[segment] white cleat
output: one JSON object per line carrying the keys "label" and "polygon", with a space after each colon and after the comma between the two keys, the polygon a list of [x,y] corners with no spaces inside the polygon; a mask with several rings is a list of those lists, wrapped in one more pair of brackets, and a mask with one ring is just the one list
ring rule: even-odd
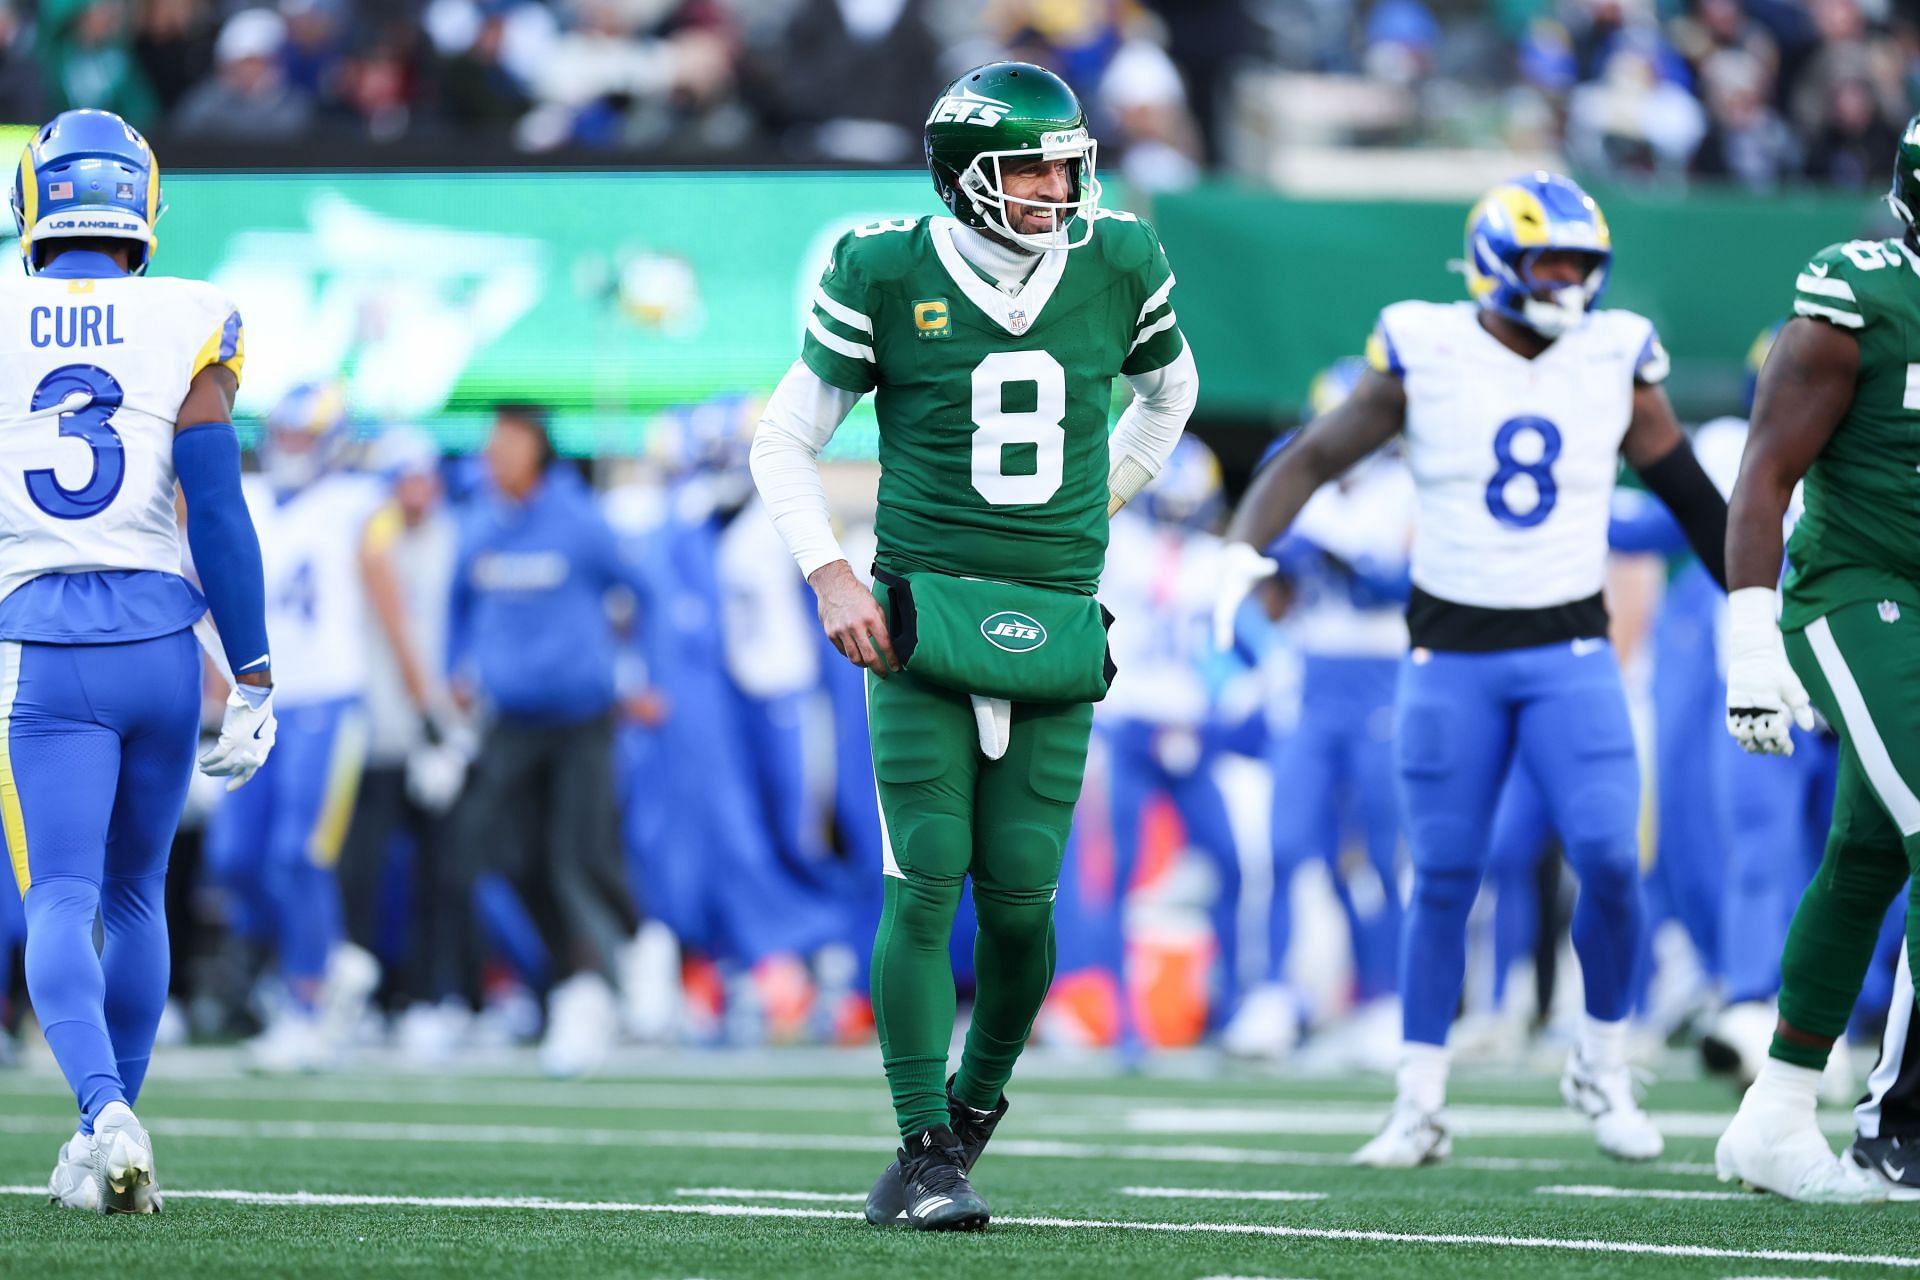
{"label": "white cleat", "polygon": [[1403,1100],[1396,1103],[1381,1132],[1351,1157],[1350,1163],[1356,1166],[1379,1168],[1408,1169],[1439,1163],[1448,1158],[1451,1152],[1451,1136],[1444,1126],[1440,1112],[1429,1112],[1408,1101]]}
{"label": "white cleat", "polygon": [[577,974],[554,987],[548,997],[548,1029],[539,1049],[542,1068],[550,1077],[569,1078],[589,1074],[604,1065],[618,1032],[618,1012],[612,988],[600,974],[590,971]]}
{"label": "white cleat", "polygon": [[343,942],[334,946],[328,954],[318,1007],[320,1030],[327,1044],[337,1050],[344,1050],[354,1044],[382,975],[381,965],[373,954],[352,943]]}
{"label": "white cleat", "polygon": [[1709,1072],[1732,1076],[1743,1088],[1753,1082],[1767,1058],[1778,1017],[1773,1001],[1751,1000],[1728,1005],[1715,1017],[1701,1041],[1701,1054]]}
{"label": "white cleat", "polygon": [[1715,1169],[1721,1182],[1738,1181],[1752,1189],[1770,1192],[1795,1201],[1831,1204],[1863,1204],[1888,1200],[1888,1189],[1880,1179],[1835,1154],[1820,1131],[1813,1111],[1764,1104],[1749,1105],[1754,1096],[1751,1091],[1715,1147]]}
{"label": "white cleat", "polygon": [[95,1120],[92,1150],[93,1175],[103,1213],[148,1214],[161,1212],[162,1199],[155,1181],[153,1152],[150,1136],[125,1103],[109,1103]]}
{"label": "white cleat", "polygon": [[1220,1047],[1234,1057],[1275,1062],[1286,1060],[1298,1043],[1302,1018],[1298,1000],[1290,989],[1281,984],[1267,984],[1256,988],[1247,995],[1221,1034]]}
{"label": "white cleat", "polygon": [[1597,1144],[1604,1154],[1623,1161],[1646,1161],[1658,1158],[1664,1151],[1664,1139],[1651,1117],[1639,1103],[1631,1070],[1624,1065],[1599,1071],[1590,1067],[1577,1047],[1569,1056],[1561,1081],[1561,1095],[1569,1107],[1593,1120]]}
{"label": "white cleat", "polygon": [[277,1014],[262,1033],[245,1044],[248,1064],[252,1070],[268,1074],[295,1074],[316,1072],[332,1064],[334,1055],[318,1018],[312,1014],[289,1008]]}
{"label": "white cleat", "polygon": [[60,1207],[98,1213],[102,1211],[99,1187],[94,1175],[92,1138],[77,1131],[62,1147],[49,1183],[49,1201]]}

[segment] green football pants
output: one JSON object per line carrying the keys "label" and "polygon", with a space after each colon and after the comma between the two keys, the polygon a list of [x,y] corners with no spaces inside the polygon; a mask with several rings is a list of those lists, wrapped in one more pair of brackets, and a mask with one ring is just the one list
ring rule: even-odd
{"label": "green football pants", "polygon": [[998,761],[983,757],[970,699],[902,672],[883,680],[868,676],[870,735],[886,843],[884,906],[872,956],[872,999],[883,1059],[902,1135],[949,1122],[944,1081],[957,1000],[949,953],[952,922],[964,881],[971,875],[978,930],[975,946],[976,996],[954,1092],[963,1103],[984,1110],[996,1106],[1047,992],[1054,967],[1053,900],[1074,808],[1083,778],[1092,718],[1092,704],[1014,704],[1009,748]]}
{"label": "green football pants", "polygon": [[[1821,1038],[1843,1034],[1874,952],[1880,927],[1889,907],[1920,861],[1920,615],[1890,603],[1862,602],[1841,607],[1785,638],[1790,659],[1818,708],[1841,736],[1842,750],[1834,809],[1823,861],[1796,911],[1782,958],[1781,1016],[1795,1029]],[[1815,1069],[1825,1064],[1825,1050],[1776,1038],[1772,1056]],[[1910,890],[1907,927],[1910,959],[1920,959],[1920,909]]]}

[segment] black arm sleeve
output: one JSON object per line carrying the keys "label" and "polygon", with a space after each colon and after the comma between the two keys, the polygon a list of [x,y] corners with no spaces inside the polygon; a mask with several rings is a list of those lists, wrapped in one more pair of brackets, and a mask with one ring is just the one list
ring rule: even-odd
{"label": "black arm sleeve", "polygon": [[1728,509],[1726,501],[1700,465],[1690,446],[1684,441],[1658,461],[1637,470],[1649,489],[1667,506],[1680,525],[1688,541],[1711,576],[1724,591],[1726,587],[1725,554]]}

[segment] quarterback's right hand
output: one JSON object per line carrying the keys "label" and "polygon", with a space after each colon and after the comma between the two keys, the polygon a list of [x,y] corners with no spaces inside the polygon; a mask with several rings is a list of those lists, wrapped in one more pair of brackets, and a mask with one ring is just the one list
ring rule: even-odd
{"label": "quarterback's right hand", "polygon": [[208,775],[228,778],[227,790],[232,791],[245,784],[266,761],[273,745],[277,731],[271,688],[238,684],[230,693],[226,701],[222,725],[217,744],[199,759],[199,768]]}
{"label": "quarterback's right hand", "polygon": [[882,679],[903,668],[894,655],[886,619],[872,591],[857,579],[846,560],[836,560],[815,570],[808,580],[817,596],[821,626],[836,647],[852,664],[871,670]]}
{"label": "quarterback's right hand", "polygon": [[1729,637],[1727,691],[1727,728],[1739,744],[1748,753],[1790,756],[1793,752],[1792,726],[1811,731],[1815,724],[1808,694],[1790,665],[1776,620],[1776,592],[1769,587],[1740,588],[1729,593]]}
{"label": "quarterback's right hand", "polygon": [[1222,652],[1232,651],[1235,641],[1235,622],[1241,605],[1254,587],[1279,571],[1279,564],[1246,542],[1230,541],[1221,552],[1213,606],[1214,645]]}

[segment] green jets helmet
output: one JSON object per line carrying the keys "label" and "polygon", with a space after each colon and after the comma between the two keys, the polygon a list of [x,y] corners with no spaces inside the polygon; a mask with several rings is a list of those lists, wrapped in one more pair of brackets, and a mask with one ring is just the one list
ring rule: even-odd
{"label": "green jets helmet", "polygon": [[1887,201],[1896,215],[1910,230],[1916,227],[1916,211],[1920,211],[1920,115],[1915,115],[1907,124],[1897,145],[1893,178]]}
{"label": "green jets helmet", "polygon": [[[931,110],[923,132],[927,162],[940,197],[963,224],[990,231],[1035,253],[1083,245],[1091,239],[1102,187],[1095,176],[1097,144],[1088,131],[1085,111],[1071,88],[1056,74],[1031,63],[995,62],[964,73],[944,89]],[[1071,198],[1064,203],[1017,200],[1006,195],[1002,178],[1003,163],[1036,159],[1073,161]],[[1010,204],[1055,211],[1055,230],[1042,233],[1020,233],[1011,228]]]}

